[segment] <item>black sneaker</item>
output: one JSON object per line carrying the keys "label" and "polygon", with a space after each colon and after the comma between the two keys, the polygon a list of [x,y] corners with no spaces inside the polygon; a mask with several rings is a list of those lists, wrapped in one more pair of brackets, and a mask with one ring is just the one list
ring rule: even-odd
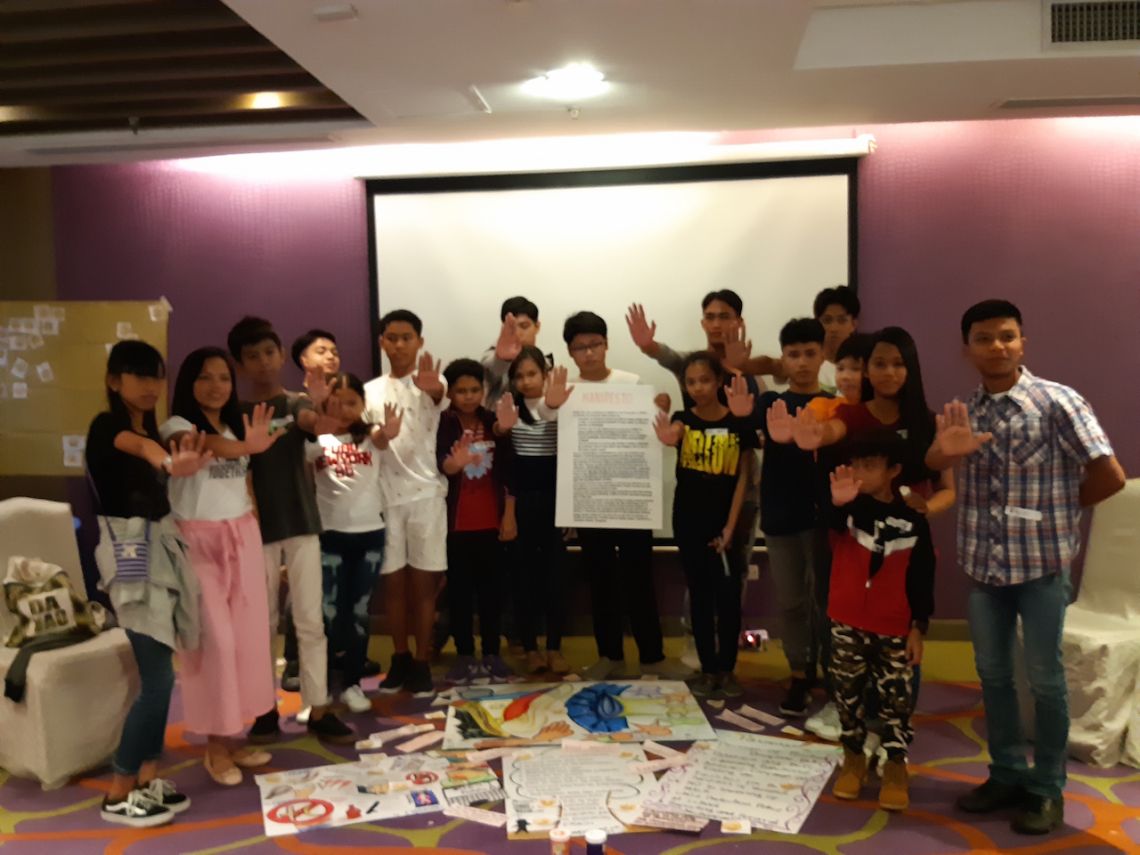
{"label": "black sneaker", "polygon": [[780,712],[788,716],[801,717],[806,715],[810,701],[810,682],[804,678],[792,678],[789,688],[779,707]]}
{"label": "black sneaker", "polygon": [[142,791],[146,797],[176,814],[185,811],[190,807],[191,801],[189,797],[184,794],[178,792],[173,782],[169,780],[160,778],[155,778],[145,785],[141,785],[138,789]]}
{"label": "black sneaker", "polygon": [[959,797],[956,801],[957,808],[965,812],[983,814],[1020,806],[1025,800],[1026,794],[1020,786],[1003,783],[990,778],[982,784]]}
{"label": "black sneaker", "polygon": [[255,744],[266,744],[276,742],[281,738],[282,734],[279,724],[279,716],[276,707],[256,718],[247,736],[249,742]]}
{"label": "black sneaker", "polygon": [[407,691],[411,692],[415,697],[429,697],[435,694],[434,684],[432,678],[430,663],[413,660],[411,664],[411,672],[403,687]]}
{"label": "black sneaker", "polygon": [[685,681],[692,695],[696,698],[703,699],[713,697],[718,687],[718,680],[715,674],[703,672]]}
{"label": "black sneaker", "polygon": [[150,799],[142,789],[134,789],[121,801],[110,801],[107,797],[102,801],[101,817],[104,821],[139,828],[146,828],[169,824],[174,818],[173,811]]}
{"label": "black sneaker", "polygon": [[403,689],[412,672],[412,657],[410,652],[393,653],[388,673],[379,685],[379,691],[383,693],[395,693]]}
{"label": "black sneaker", "polygon": [[281,680],[281,688],[285,691],[296,692],[300,691],[299,662],[295,661],[286,661]]}
{"label": "black sneaker", "polygon": [[314,735],[321,741],[333,744],[350,744],[356,741],[356,731],[341,721],[332,713],[327,711],[319,718],[310,717],[306,725],[308,733]]}
{"label": "black sneaker", "polygon": [[745,693],[733,673],[727,672],[720,675],[716,694],[716,697],[728,699],[735,699],[740,697]]}
{"label": "black sneaker", "polygon": [[1049,833],[1061,827],[1064,821],[1064,806],[1063,799],[1056,799],[1029,793],[1025,795],[1021,809],[1011,822],[1011,828],[1015,833],[1031,835],[1041,835]]}
{"label": "black sneaker", "polygon": [[368,677],[374,677],[379,675],[382,671],[380,663],[369,658],[365,660],[364,666],[362,672],[363,676]]}

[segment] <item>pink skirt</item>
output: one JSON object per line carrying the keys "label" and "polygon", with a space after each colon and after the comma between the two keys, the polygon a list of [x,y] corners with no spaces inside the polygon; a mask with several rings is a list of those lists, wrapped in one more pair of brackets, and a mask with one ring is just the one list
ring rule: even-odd
{"label": "pink skirt", "polygon": [[274,707],[276,700],[271,654],[266,580],[259,527],[252,513],[236,519],[217,521],[177,521],[189,549],[190,565],[201,587],[200,615],[201,642],[198,650],[179,652],[179,677],[186,728],[191,732],[208,735],[231,736],[242,732],[247,722]]}

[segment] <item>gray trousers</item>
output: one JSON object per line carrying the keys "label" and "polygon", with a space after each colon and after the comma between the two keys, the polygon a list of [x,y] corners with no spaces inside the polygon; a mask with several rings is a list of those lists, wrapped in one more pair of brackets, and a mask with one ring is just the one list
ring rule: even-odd
{"label": "gray trousers", "polygon": [[766,535],[765,539],[782,626],[782,639],[784,652],[792,672],[803,672],[814,678],[815,662],[813,652],[813,641],[819,619],[816,603],[816,579],[825,579],[828,570],[829,552],[822,530],[812,529],[789,535]]}

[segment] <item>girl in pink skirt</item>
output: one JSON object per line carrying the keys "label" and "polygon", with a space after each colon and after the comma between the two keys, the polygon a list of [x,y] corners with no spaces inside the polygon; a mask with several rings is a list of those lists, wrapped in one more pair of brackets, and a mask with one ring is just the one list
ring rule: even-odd
{"label": "girl in pink skirt", "polygon": [[247,723],[275,703],[262,544],[247,479],[249,456],[271,446],[268,415],[263,407],[244,419],[238,407],[233,370],[225,351],[210,347],[194,351],[183,362],[174,388],[173,416],[160,427],[160,435],[168,442],[187,432],[203,432],[216,459],[192,478],[171,479],[169,490],[171,509],[189,549],[190,565],[200,584],[201,645],[196,652],[181,654],[179,674],[187,730],[208,736],[204,766],[216,783],[233,787],[242,781],[242,768],[254,768],[270,763],[271,755],[240,742]]}

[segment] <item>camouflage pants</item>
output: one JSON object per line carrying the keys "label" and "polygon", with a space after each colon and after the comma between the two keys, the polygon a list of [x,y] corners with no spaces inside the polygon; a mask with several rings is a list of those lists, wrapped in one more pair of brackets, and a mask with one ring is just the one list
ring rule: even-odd
{"label": "camouflage pants", "polygon": [[842,727],[842,744],[851,751],[861,753],[866,735],[864,699],[868,693],[878,696],[879,715],[883,723],[882,745],[892,760],[905,759],[908,746],[914,737],[911,719],[913,669],[907,662],[905,637],[881,635],[834,622],[832,629],[830,670],[833,699],[837,706]]}

